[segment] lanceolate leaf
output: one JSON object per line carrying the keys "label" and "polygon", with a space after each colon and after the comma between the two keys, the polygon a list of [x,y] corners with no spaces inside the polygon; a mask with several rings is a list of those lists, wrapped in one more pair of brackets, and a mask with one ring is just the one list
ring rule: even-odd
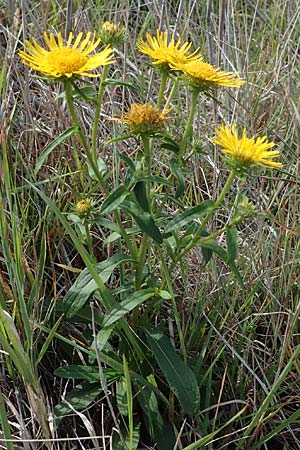
{"label": "lanceolate leaf", "polygon": [[233,261],[228,260],[228,255],[226,251],[219,245],[218,245],[216,241],[212,240],[209,240],[208,242],[198,244],[203,248],[208,249],[209,249],[214,252],[229,266],[236,277],[241,287],[244,287],[244,284],[238,269]]}
{"label": "lanceolate leaf", "polygon": [[[69,290],[64,298],[63,303],[67,311],[67,317],[69,318],[75,315],[85,304],[89,298],[97,289],[97,284],[88,269],[84,269]],[[111,275],[116,266],[123,262],[134,261],[131,257],[124,255],[116,255],[105,261],[98,263],[94,267],[104,283],[106,283]]]}
{"label": "lanceolate leaf", "polygon": [[90,381],[86,381],[81,384],[77,385],[66,397],[66,403],[64,400],[60,403],[55,406],[54,410],[56,426],[57,426],[63,417],[72,411],[72,407],[77,410],[81,410],[89,406],[100,393],[102,390],[101,386],[99,382],[95,383],[91,383]]}
{"label": "lanceolate leaf", "polygon": [[228,227],[226,231],[226,235],[227,253],[227,259],[228,263],[230,263],[234,262],[237,256],[238,252],[238,235],[236,227]]}
{"label": "lanceolate leaf", "polygon": [[196,414],[199,410],[200,398],[199,389],[196,378],[193,372],[183,361],[176,352],[170,341],[160,330],[153,328],[145,329],[148,342],[160,368],[164,374],[170,387],[178,399],[182,407],[187,414]]}
{"label": "lanceolate leaf", "polygon": [[183,213],[176,215],[174,219],[170,222],[168,224],[165,231],[167,233],[171,232],[179,228],[181,228],[187,225],[197,218],[201,216],[206,214],[210,209],[214,207],[214,202],[211,200],[207,200],[200,203],[200,204],[186,210]]}
{"label": "lanceolate leaf", "polygon": [[121,302],[116,304],[106,315],[103,322],[103,327],[107,327],[111,325],[145,301],[155,295],[156,291],[155,289],[150,288],[138,291],[137,291],[130,295],[124,300]]}
{"label": "lanceolate leaf", "polygon": [[155,224],[153,217],[147,212],[143,210],[140,206],[133,202],[125,201],[123,204],[123,208],[125,209],[132,215],[142,231],[149,235],[155,241],[160,244],[164,241],[158,228]]}
{"label": "lanceolate leaf", "polygon": [[138,181],[135,185],[134,190],[135,196],[137,201],[144,211],[150,213],[150,206],[147,198],[146,189],[145,183],[142,181]]}
{"label": "lanceolate leaf", "polygon": [[178,183],[175,195],[176,198],[178,198],[183,194],[185,185],[185,179],[181,168],[178,164],[178,160],[176,159],[171,159],[170,162],[170,168]]}
{"label": "lanceolate leaf", "polygon": [[104,201],[101,206],[100,211],[101,214],[105,214],[110,213],[120,206],[122,203],[130,193],[131,192],[127,191],[126,186],[122,185],[121,185],[113,191],[108,195]]}
{"label": "lanceolate leaf", "polygon": [[[69,365],[65,366],[59,368],[55,370],[55,375],[62,378],[87,380],[93,382],[100,381],[100,377],[99,366]],[[121,375],[121,372],[118,372],[113,369],[107,368],[103,368],[103,373],[107,381],[112,382],[119,379]]]}

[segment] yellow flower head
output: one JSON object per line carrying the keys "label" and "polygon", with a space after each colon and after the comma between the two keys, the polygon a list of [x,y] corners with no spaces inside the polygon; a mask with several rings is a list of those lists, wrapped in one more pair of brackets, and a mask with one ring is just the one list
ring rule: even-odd
{"label": "yellow flower head", "polygon": [[167,32],[161,32],[157,29],[156,37],[152,37],[149,33],[146,34],[147,42],[140,40],[137,46],[140,52],[146,54],[154,59],[153,64],[159,65],[170,71],[171,65],[182,64],[197,60],[202,59],[198,49],[192,53],[189,51],[192,44],[186,42],[181,45],[181,39],[178,39],[176,44],[173,37],[168,44],[168,36]]}
{"label": "yellow flower head", "polygon": [[100,52],[90,55],[96,48],[100,42],[100,38],[95,40],[95,37],[91,38],[91,33],[87,33],[86,37],[82,41],[83,33],[79,33],[72,45],[73,33],[71,32],[68,38],[67,44],[64,44],[61,33],[59,33],[56,40],[53,34],[48,35],[44,32],[44,38],[48,49],[41,47],[34,39],[32,43],[25,41],[27,53],[23,51],[18,52],[24,64],[50,77],[57,78],[65,77],[70,78],[74,76],[81,76],[94,77],[99,76],[90,72],[100,66],[107,65],[114,62],[113,57],[113,50],[108,46]]}
{"label": "yellow flower head", "polygon": [[89,213],[93,206],[90,201],[86,199],[82,199],[76,203],[75,208],[76,213],[80,215],[85,215]]}
{"label": "yellow flower head", "polygon": [[223,148],[221,150],[229,160],[229,164],[233,167],[240,170],[248,170],[252,165],[256,165],[271,168],[279,168],[283,166],[280,162],[273,161],[273,159],[280,156],[280,152],[277,150],[270,151],[269,149],[274,148],[274,142],[268,142],[266,136],[256,138],[247,138],[245,128],[240,139],[238,136],[235,123],[231,129],[229,126],[221,125],[220,128],[215,130],[216,136],[210,140]]}
{"label": "yellow flower head", "polygon": [[191,85],[201,90],[207,90],[212,87],[216,86],[237,87],[243,85],[245,81],[237,77],[237,73],[228,72],[224,72],[219,69],[214,68],[213,66],[199,59],[194,61],[190,61],[186,63],[173,63],[172,66],[173,70],[179,70],[183,72],[189,79]]}
{"label": "yellow flower head", "polygon": [[161,129],[168,113],[170,112],[170,109],[161,112],[156,108],[148,103],[141,104],[133,103],[128,112],[122,117],[116,119],[128,125],[129,129],[135,134],[150,134],[155,132]]}

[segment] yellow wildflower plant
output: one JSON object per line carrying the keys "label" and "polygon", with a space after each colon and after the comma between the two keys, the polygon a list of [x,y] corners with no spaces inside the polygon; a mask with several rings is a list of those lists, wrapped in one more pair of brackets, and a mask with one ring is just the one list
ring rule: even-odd
{"label": "yellow wildflower plant", "polygon": [[176,44],[174,38],[171,38],[170,42],[168,42],[168,33],[157,30],[156,37],[152,37],[148,32],[146,35],[147,42],[140,40],[137,45],[140,52],[146,54],[152,58],[154,65],[159,65],[168,70],[171,70],[171,65],[182,64],[202,59],[198,48],[191,54],[190,50],[192,43],[183,43],[179,38]]}
{"label": "yellow wildflower plant", "polygon": [[72,45],[74,37],[72,31],[69,35],[66,45],[64,43],[61,33],[58,33],[57,38],[51,33],[48,37],[47,33],[44,33],[44,39],[48,49],[43,48],[33,39],[32,43],[25,41],[26,52],[19,50],[19,56],[21,57],[24,64],[45,75],[54,78],[60,78],[64,77],[69,79],[75,76],[97,77],[99,75],[90,73],[99,67],[113,63],[114,59],[112,47],[108,46],[103,50],[98,53],[90,55],[97,47],[100,42],[100,38],[91,37],[91,32],[87,33],[86,37],[83,40],[83,32],[79,33]]}
{"label": "yellow wildflower plant", "polygon": [[167,110],[161,112],[156,108],[149,103],[141,104],[133,103],[128,112],[124,116],[120,117],[116,117],[115,119],[125,123],[133,134],[150,134],[160,130],[163,126],[164,122],[167,118],[167,114],[170,112],[171,108]]}
{"label": "yellow wildflower plant", "polygon": [[189,84],[198,89],[204,91],[209,89],[212,87],[224,86],[227,87],[238,87],[244,84],[245,80],[239,78],[238,73],[226,72],[221,71],[221,69],[217,69],[208,63],[204,62],[202,58],[184,63],[172,63],[172,69],[181,71],[185,75],[189,78]]}
{"label": "yellow wildflower plant", "polygon": [[241,138],[238,137],[237,129],[234,123],[231,129],[228,125],[221,125],[220,128],[215,130],[216,136],[210,140],[220,146],[222,151],[229,161],[229,164],[234,168],[238,170],[246,170],[250,168],[254,165],[270,168],[280,168],[283,166],[281,162],[273,161],[274,158],[278,158],[281,153],[277,150],[269,150],[275,146],[274,142],[268,142],[266,136],[254,138],[255,137],[249,138],[246,135],[246,131],[245,127]]}

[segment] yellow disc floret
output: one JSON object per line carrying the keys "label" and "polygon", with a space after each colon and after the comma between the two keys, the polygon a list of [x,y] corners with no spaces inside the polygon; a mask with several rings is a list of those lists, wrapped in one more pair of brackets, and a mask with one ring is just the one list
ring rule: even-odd
{"label": "yellow disc floret", "polygon": [[168,113],[170,112],[170,109],[161,112],[156,108],[149,103],[141,104],[133,103],[128,112],[123,116],[116,119],[128,125],[129,129],[135,134],[152,133],[161,129]]}

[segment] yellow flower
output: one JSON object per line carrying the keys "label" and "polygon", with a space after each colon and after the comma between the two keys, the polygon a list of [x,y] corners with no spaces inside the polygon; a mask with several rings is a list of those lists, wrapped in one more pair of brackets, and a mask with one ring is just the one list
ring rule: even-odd
{"label": "yellow flower", "polygon": [[215,130],[216,137],[212,138],[212,142],[222,147],[221,151],[229,158],[230,165],[237,169],[246,169],[253,165],[256,165],[271,168],[277,167],[278,168],[283,167],[280,162],[273,161],[273,159],[280,156],[280,152],[277,150],[270,151],[269,149],[274,148],[274,142],[268,142],[266,136],[256,138],[247,138],[245,128],[241,138],[238,137],[235,123],[231,128],[222,124],[220,128]]}
{"label": "yellow flower", "polygon": [[177,64],[183,64],[200,59],[202,59],[198,49],[191,54],[189,51],[192,44],[186,42],[181,45],[181,39],[178,39],[176,45],[173,37],[168,44],[168,37],[167,32],[161,32],[157,29],[156,37],[152,37],[149,33],[146,34],[147,42],[140,40],[137,46],[140,52],[146,54],[156,61],[152,63],[156,65],[161,65],[169,71],[172,65]]}
{"label": "yellow flower", "polygon": [[48,35],[44,32],[44,37],[48,50],[41,47],[34,39],[32,43],[25,41],[27,53],[23,51],[18,52],[24,64],[50,77],[57,78],[63,77],[70,78],[77,75],[80,76],[95,77],[99,75],[89,73],[100,66],[106,65],[114,62],[113,57],[113,50],[108,46],[100,52],[89,56],[91,52],[95,50],[99,43],[101,38],[95,40],[95,37],[91,38],[91,33],[87,33],[86,37],[82,41],[83,33],[79,33],[72,45],[73,33],[70,32],[66,46],[63,42],[61,33],[59,33],[56,40],[53,34]]}
{"label": "yellow flower", "polygon": [[170,109],[161,112],[156,108],[148,103],[143,104],[139,104],[133,103],[128,112],[123,117],[115,118],[128,125],[129,129],[135,134],[143,134],[152,133],[161,129],[168,113],[170,112]]}
{"label": "yellow flower", "polygon": [[198,59],[199,60],[190,61],[186,63],[173,63],[172,66],[173,70],[179,70],[183,72],[189,79],[191,85],[202,90],[206,90],[214,86],[238,87],[242,85],[246,82],[239,78],[237,73],[228,72],[224,72],[219,69],[217,69],[202,60]]}

